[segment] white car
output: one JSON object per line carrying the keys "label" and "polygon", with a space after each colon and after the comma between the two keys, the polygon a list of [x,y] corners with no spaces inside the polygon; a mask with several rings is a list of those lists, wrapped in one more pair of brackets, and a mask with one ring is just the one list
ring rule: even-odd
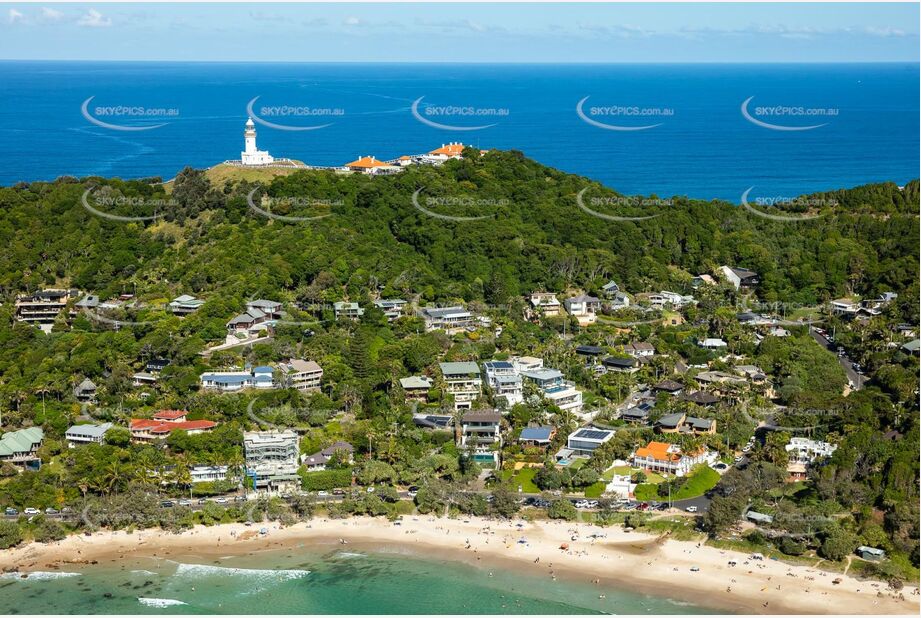
{"label": "white car", "polygon": [[23,511],[25,515],[36,515],[41,513],[41,511],[35,508],[30,507],[25,509]]}
{"label": "white car", "polygon": [[325,491],[318,491],[317,494],[320,497],[325,497],[329,496],[329,492]]}
{"label": "white car", "polygon": [[691,506],[686,507],[685,511],[691,513],[695,513],[698,511],[698,507],[693,505]]}
{"label": "white car", "polygon": [[226,498],[224,497],[219,497],[214,500],[217,504],[225,504],[228,502]]}

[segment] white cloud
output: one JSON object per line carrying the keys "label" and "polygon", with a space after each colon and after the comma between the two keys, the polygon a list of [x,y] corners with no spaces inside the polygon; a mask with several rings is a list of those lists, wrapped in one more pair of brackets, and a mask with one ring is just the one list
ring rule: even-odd
{"label": "white cloud", "polygon": [[42,21],[52,22],[55,21],[59,21],[63,18],[64,14],[60,11],[50,8],[46,7],[42,7],[40,14]]}
{"label": "white cloud", "polygon": [[354,16],[349,16],[345,18],[343,24],[349,26],[357,26],[362,24],[362,21],[358,17]]}
{"label": "white cloud", "polygon": [[22,22],[24,19],[24,14],[14,9],[9,9],[7,19],[8,23],[12,24]]}
{"label": "white cloud", "polygon": [[104,17],[101,13],[94,9],[88,9],[90,10],[77,21],[78,25],[86,27],[106,27],[111,26],[112,22],[111,18]]}

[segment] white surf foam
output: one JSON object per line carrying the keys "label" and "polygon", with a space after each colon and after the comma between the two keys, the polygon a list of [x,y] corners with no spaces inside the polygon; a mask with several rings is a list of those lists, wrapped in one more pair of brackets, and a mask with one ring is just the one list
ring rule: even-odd
{"label": "white surf foam", "polygon": [[175,606],[188,605],[184,602],[176,599],[152,598],[137,597],[137,599],[140,604],[150,607],[163,608]]}
{"label": "white surf foam", "polygon": [[0,579],[22,579],[42,581],[45,580],[52,580],[76,576],[80,576],[82,573],[70,572],[44,571],[36,571],[32,572],[16,572],[4,573],[0,575]]}

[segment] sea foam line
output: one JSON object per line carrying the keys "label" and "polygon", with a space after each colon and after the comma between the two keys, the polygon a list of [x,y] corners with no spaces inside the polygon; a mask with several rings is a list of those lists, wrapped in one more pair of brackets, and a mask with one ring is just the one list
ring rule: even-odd
{"label": "sea foam line", "polygon": [[4,573],[0,575],[0,579],[22,579],[42,581],[78,576],[82,573],[72,572],[42,571],[27,572],[16,572]]}
{"label": "sea foam line", "polygon": [[188,605],[187,603],[176,599],[154,598],[137,597],[138,602],[146,606],[160,608],[175,606]]}

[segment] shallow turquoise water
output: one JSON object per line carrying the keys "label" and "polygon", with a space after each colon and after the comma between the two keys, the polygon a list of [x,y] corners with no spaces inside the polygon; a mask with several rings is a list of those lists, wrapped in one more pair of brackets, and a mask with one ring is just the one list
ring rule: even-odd
{"label": "shallow turquoise water", "polygon": [[69,573],[40,573],[23,579],[13,573],[0,576],[0,602],[8,614],[86,613],[181,614],[237,613],[242,614],[574,614],[603,613],[630,614],[665,614],[714,613],[713,609],[592,585],[512,572],[505,568],[471,566],[465,563],[425,559],[396,552],[334,549],[320,552],[291,548],[245,556],[227,557],[218,560],[190,557],[177,559],[135,558],[116,568],[93,566]]}

